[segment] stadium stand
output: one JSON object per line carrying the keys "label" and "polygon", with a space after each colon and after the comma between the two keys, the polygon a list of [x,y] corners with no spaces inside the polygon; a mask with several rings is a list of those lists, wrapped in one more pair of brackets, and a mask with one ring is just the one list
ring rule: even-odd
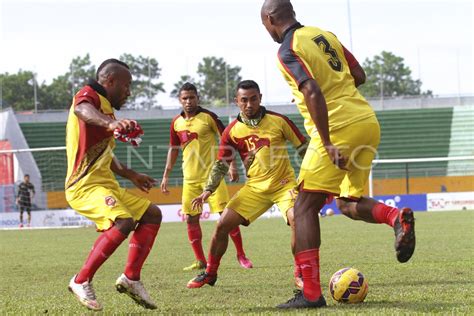
{"label": "stadium stand", "polygon": [[[441,157],[473,154],[474,140],[473,107],[465,106],[456,108],[432,108],[376,111],[382,128],[382,136],[378,159],[406,158]],[[413,191],[423,190],[416,182],[421,183],[426,177],[437,178],[440,184],[433,185],[431,190],[439,191],[444,184],[446,176],[474,176],[474,162],[468,162],[468,169],[464,160],[459,162],[440,162],[400,164],[381,164],[375,167],[373,173],[375,180],[383,181],[375,187],[378,194],[404,193],[406,177],[412,179],[416,183],[412,187]],[[138,171],[147,173],[157,179],[161,179],[166,160],[169,138],[169,127],[172,117],[153,119],[143,119],[139,121],[145,131],[142,145],[137,148],[118,142],[115,152],[119,160],[127,164]],[[65,146],[65,122],[26,122],[19,123],[30,148]],[[66,170],[66,162],[63,152],[33,153],[41,173],[44,191],[62,191]],[[170,178],[170,185],[182,185],[180,156]],[[299,158],[290,145],[289,152],[295,171],[299,172]],[[297,112],[288,115],[303,132],[303,118]],[[245,180],[242,167],[240,173],[241,183]],[[121,181],[124,186],[132,186],[128,181]],[[227,123],[227,118],[223,119]]]}

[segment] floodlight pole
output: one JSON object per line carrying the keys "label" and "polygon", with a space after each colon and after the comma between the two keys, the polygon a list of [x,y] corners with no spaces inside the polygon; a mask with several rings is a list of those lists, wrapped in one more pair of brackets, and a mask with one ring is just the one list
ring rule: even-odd
{"label": "floodlight pole", "polygon": [[34,113],[37,113],[37,88],[36,75],[37,74],[33,73],[33,82],[34,98]]}
{"label": "floodlight pole", "polygon": [[351,15],[350,4],[350,0],[347,0],[347,4],[348,18],[349,30],[350,44],[350,48],[351,52],[353,51],[352,38],[352,30]]}

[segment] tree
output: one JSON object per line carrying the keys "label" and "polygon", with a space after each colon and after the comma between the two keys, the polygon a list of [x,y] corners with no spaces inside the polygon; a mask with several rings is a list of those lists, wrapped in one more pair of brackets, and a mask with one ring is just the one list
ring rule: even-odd
{"label": "tree", "polygon": [[411,71],[408,67],[404,65],[404,59],[390,52],[382,51],[380,55],[376,55],[373,59],[366,59],[363,64],[363,67],[367,76],[366,83],[360,86],[359,88],[362,94],[366,97],[379,97],[383,94],[384,97],[392,97],[410,95],[418,95],[423,94],[428,95],[432,95],[431,90],[421,93],[421,87],[422,83],[419,79],[414,81],[411,76]]}
{"label": "tree", "polygon": [[65,73],[69,81],[69,86],[71,93],[71,97],[75,95],[82,87],[86,85],[91,78],[95,78],[95,65],[91,64],[90,55],[86,53],[86,56],[82,57],[78,56],[71,61],[69,68],[69,72]]}
{"label": "tree", "polygon": [[0,80],[2,88],[2,107],[12,107],[14,111],[34,110],[34,90],[33,83],[34,73],[28,70],[24,71],[20,69],[17,74],[9,74],[8,72],[0,75]]}
{"label": "tree", "polygon": [[199,77],[199,83],[201,103],[217,106],[221,106],[228,105],[227,99],[231,98],[233,89],[241,80],[241,76],[239,74],[242,68],[238,66],[233,67],[227,64],[223,58],[211,57],[205,57],[198,65],[197,73]]}
{"label": "tree", "polygon": [[194,83],[198,89],[199,89],[199,83],[195,83],[196,82],[191,76],[187,75],[182,75],[180,78],[180,80],[174,84],[174,88],[173,89],[170,93],[170,97],[175,98],[179,97],[178,96],[178,92],[182,85],[187,82]]}
{"label": "tree", "polygon": [[161,69],[156,59],[139,55],[137,57],[126,53],[120,56],[120,60],[128,64],[133,77],[132,83],[131,96],[127,105],[128,108],[141,109],[147,109],[159,107],[155,99],[156,95],[160,92],[165,92],[162,82],[157,82],[161,75]]}
{"label": "tree", "polygon": [[70,107],[72,100],[70,84],[71,83],[68,77],[68,73],[57,77],[53,79],[52,83],[48,85],[42,85],[39,90],[40,108],[43,109],[67,109]]}

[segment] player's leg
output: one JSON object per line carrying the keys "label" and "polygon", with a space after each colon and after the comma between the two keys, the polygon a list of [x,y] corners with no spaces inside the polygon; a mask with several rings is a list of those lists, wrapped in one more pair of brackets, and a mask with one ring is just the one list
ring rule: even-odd
{"label": "player's leg", "polygon": [[[298,293],[291,299],[287,302],[277,306],[281,308],[321,307],[326,305],[321,289],[320,280],[319,253],[319,248],[321,243],[319,217],[319,211],[324,206],[328,195],[339,195],[339,185],[344,177],[345,171],[339,169],[334,166],[327,153],[323,145],[319,139],[312,139],[302,163],[298,180],[299,184],[299,190],[294,207],[295,235],[295,262],[300,267],[304,285],[303,291]],[[332,137],[332,142],[344,152],[343,146],[338,146],[338,139]]]}
{"label": "player's leg", "polygon": [[113,223],[113,226],[101,233],[99,237],[96,240],[84,264],[79,272],[76,276],[75,281],[77,283],[91,282],[96,272],[100,267],[113,253],[118,247],[128,236],[135,226],[135,221],[131,218],[116,218]]}
{"label": "player's leg", "polygon": [[134,231],[130,239],[127,261],[124,272],[116,281],[116,288],[120,293],[124,293],[131,297],[135,302],[144,307],[150,309],[156,309],[157,306],[148,293],[141,280],[141,273],[143,265],[151,251],[162,221],[162,213],[158,206],[146,199],[135,195],[121,188],[121,201],[127,206],[130,214],[137,223]]}
{"label": "player's leg", "polygon": [[263,194],[254,192],[252,188],[244,186],[231,198],[218,222],[212,238],[206,271],[187,283],[187,288],[196,288],[201,287],[206,284],[214,285],[217,279],[217,271],[221,259],[227,248],[229,236],[229,233],[239,225],[247,226],[256,219],[273,205],[273,201]]}
{"label": "player's leg", "polygon": [[[223,179],[220,184],[216,190],[209,198],[208,202],[210,206],[211,212],[217,212],[222,215],[225,206],[229,200],[229,196],[226,184]],[[246,256],[245,252],[243,248],[243,244],[241,232],[239,226],[238,226],[229,233],[229,234],[235,246],[237,254],[237,260],[242,267],[248,269],[253,267],[252,263]]]}
{"label": "player's leg", "polygon": [[20,222],[19,227],[22,228],[23,226],[23,217],[24,209],[25,209],[21,204],[20,207],[20,214],[19,218]]}
{"label": "player's leg", "polygon": [[240,225],[247,223],[245,219],[232,209],[226,208],[222,214],[218,222],[212,237],[207,266],[206,271],[199,275],[195,278],[188,282],[187,287],[190,288],[199,288],[206,284],[213,286],[217,279],[217,273],[220,263],[222,257],[227,250],[229,235],[231,231]]}
{"label": "player's leg", "polygon": [[194,253],[196,261],[189,266],[183,268],[184,271],[199,270],[204,269],[207,263],[202,244],[202,230],[200,224],[200,219],[201,213],[194,215],[187,214],[186,218],[187,230],[189,243],[190,243]]}
{"label": "player's leg", "polygon": [[355,125],[351,128],[352,134],[358,139],[362,140],[361,144],[352,151],[351,163],[351,167],[341,185],[341,197],[337,199],[336,203],[343,214],[355,220],[362,220],[369,223],[384,223],[394,228],[395,236],[395,247],[397,258],[400,262],[405,262],[409,260],[414,252],[416,241],[414,227],[414,218],[412,210],[408,208],[399,209],[387,205],[369,197],[362,197],[363,192],[370,172],[372,161],[375,157],[376,149],[380,140],[380,131],[378,123],[367,123],[363,122]]}
{"label": "player's leg", "polygon": [[198,184],[190,184],[185,182],[183,186],[182,203],[182,211],[186,216],[186,220],[188,239],[193,251],[196,261],[182,269],[185,271],[198,270],[204,269],[207,263],[202,244],[202,231],[200,223],[201,210],[193,210],[191,203],[192,199],[198,196],[202,193],[202,186]]}
{"label": "player's leg", "polygon": [[73,277],[69,284],[69,290],[77,297],[80,302],[88,308],[94,310],[102,310],[101,304],[97,301],[94,289],[92,285],[92,280],[96,272],[100,267],[113,253],[135,227],[135,222],[131,216],[127,213],[118,197],[119,195],[115,192],[103,187],[95,187],[94,189],[75,193],[66,192],[66,196],[70,205],[80,214],[95,222],[98,230],[102,232],[95,242],[84,264],[78,274]]}
{"label": "player's leg", "polygon": [[27,218],[27,227],[30,227],[31,225],[31,206],[26,208]]}

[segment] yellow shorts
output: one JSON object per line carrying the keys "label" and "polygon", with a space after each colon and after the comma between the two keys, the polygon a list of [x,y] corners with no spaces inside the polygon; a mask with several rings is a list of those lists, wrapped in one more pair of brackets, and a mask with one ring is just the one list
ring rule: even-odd
{"label": "yellow shorts", "polygon": [[123,188],[111,189],[99,186],[89,189],[78,192],[70,192],[66,191],[66,198],[70,206],[78,213],[84,216],[95,223],[98,231],[108,230],[116,218],[133,218],[136,222],[140,219],[151,204],[150,200],[138,196],[130,192]]}
{"label": "yellow shorts", "polygon": [[[187,215],[194,216],[201,214],[202,210],[193,210],[191,205],[192,200],[200,195],[203,191],[206,183],[186,183],[186,180],[183,185],[182,198],[182,212]],[[223,212],[224,209],[229,200],[229,195],[226,184],[223,179],[214,193],[209,197],[208,202],[210,209],[211,213],[218,213]]]}
{"label": "yellow shorts", "polygon": [[295,189],[296,185],[296,181],[293,179],[276,191],[272,192],[261,192],[256,190],[252,187],[245,185],[232,197],[226,207],[233,210],[251,223],[254,221],[269,209],[275,204],[277,205],[286,223],[288,224],[287,216],[286,214],[288,210],[294,207],[294,203],[296,199],[297,193]]}
{"label": "yellow shorts", "polygon": [[320,139],[321,138],[312,138],[305,156],[302,163],[298,179],[298,183],[300,190],[310,192],[321,192],[331,194],[337,196],[358,199],[363,195],[364,189],[370,172],[372,161],[375,157],[380,140],[380,127],[375,116],[374,116],[334,131],[330,132],[331,142],[340,149],[343,155],[349,158],[349,162],[347,166],[349,171],[339,169],[332,163]]}

